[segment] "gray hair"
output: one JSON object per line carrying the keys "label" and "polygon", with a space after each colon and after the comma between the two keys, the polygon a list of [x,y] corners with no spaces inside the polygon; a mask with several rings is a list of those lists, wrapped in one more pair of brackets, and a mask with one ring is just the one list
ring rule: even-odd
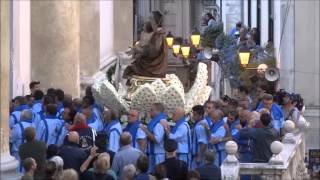
{"label": "gray hair", "polygon": [[64,170],[59,178],[59,180],[67,180],[65,179],[72,180],[78,180],[79,177],[78,176],[77,172],[73,169],[68,169]]}
{"label": "gray hair", "polygon": [[33,115],[32,111],[30,110],[23,110],[21,114],[21,120],[23,120],[32,119]]}
{"label": "gray hair", "polygon": [[122,175],[122,179],[127,180],[133,179],[136,173],[136,167],[132,164],[130,164],[123,167]]}

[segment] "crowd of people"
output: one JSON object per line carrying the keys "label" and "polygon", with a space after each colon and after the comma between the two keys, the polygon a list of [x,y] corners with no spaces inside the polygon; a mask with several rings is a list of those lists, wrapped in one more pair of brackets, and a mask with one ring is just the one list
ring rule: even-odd
{"label": "crowd of people", "polygon": [[[31,95],[15,97],[11,102],[9,123],[10,129],[10,154],[20,161],[17,171],[24,173],[22,179],[110,179],[139,180],[152,179],[189,180],[206,179],[221,179],[220,167],[226,157],[225,143],[231,139],[239,145],[237,155],[240,162],[268,162],[272,155],[270,144],[276,140],[282,140],[284,120],[291,120],[297,123],[303,106],[303,100],[299,95],[286,92],[282,90],[273,95],[268,93],[266,88],[262,86],[258,87],[253,95],[244,87],[239,87],[237,92],[231,97],[225,96],[220,100],[208,101],[203,105],[195,105],[190,113],[186,113],[182,107],[177,107],[172,116],[168,118],[164,105],[156,102],[152,105],[149,114],[150,119],[140,120],[139,110],[133,109],[123,115],[116,109],[105,109],[94,100],[90,86],[86,90],[85,96],[81,99],[65,94],[63,90],[50,88],[45,93],[41,90],[40,82],[31,82],[30,87]],[[120,122],[120,116],[127,116],[127,123]]]}

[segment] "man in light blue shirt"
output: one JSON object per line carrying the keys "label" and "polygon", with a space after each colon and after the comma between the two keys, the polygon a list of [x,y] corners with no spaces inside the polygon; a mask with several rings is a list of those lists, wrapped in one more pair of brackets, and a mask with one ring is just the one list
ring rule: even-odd
{"label": "man in light blue shirt", "polygon": [[213,149],[216,153],[215,165],[220,166],[226,157],[225,148],[225,144],[224,139],[226,135],[227,131],[225,123],[222,117],[223,117],[223,112],[220,110],[215,110],[210,114],[212,119],[212,125],[210,128],[211,133],[210,144],[209,149]]}
{"label": "man in light blue shirt", "polygon": [[14,125],[18,123],[20,120],[20,116],[22,111],[27,109],[31,109],[30,108],[27,104],[27,99],[23,96],[17,96],[16,98],[15,96],[14,102],[15,106],[15,110],[10,114],[9,125],[10,129],[12,129]]}
{"label": "man in light blue shirt", "polygon": [[124,131],[128,131],[131,134],[132,138],[132,145],[133,147],[138,149],[142,152],[145,152],[147,140],[147,137],[145,133],[140,127],[141,122],[139,119],[139,112],[136,110],[133,109],[129,111],[128,116],[128,123],[126,127],[125,126]]}
{"label": "man in light blue shirt", "polygon": [[206,120],[204,118],[204,107],[200,105],[197,105],[192,108],[192,118],[195,124],[192,133],[192,160],[191,169],[195,169],[199,167],[204,164],[204,154],[207,149],[208,141],[208,136],[204,127],[203,124],[208,127],[209,127]]}
{"label": "man in light blue shirt", "polygon": [[273,96],[270,94],[264,94],[263,98],[262,103],[259,104],[257,110],[259,112],[264,108],[266,108],[270,112],[272,119],[272,124],[273,128],[277,130],[280,134],[280,130],[283,128],[284,122],[284,116],[281,107],[275,103],[273,103]]}
{"label": "man in light blue shirt", "polygon": [[37,128],[37,139],[44,142],[48,145],[53,144],[57,144],[57,143],[59,139],[59,131],[63,125],[64,125],[62,121],[56,117],[57,111],[57,106],[54,104],[50,104],[46,106],[46,114],[45,119],[41,120]]}
{"label": "man in light blue shirt", "polygon": [[[95,130],[98,132],[103,130],[103,120],[102,112],[100,110],[100,106],[99,108],[97,104],[95,104],[95,99],[91,96],[85,96],[84,98],[83,96],[82,107],[83,108],[89,108],[92,112],[94,119],[96,120],[95,125],[98,129]],[[91,127],[90,125],[88,124],[90,127]],[[92,127],[92,128],[96,128],[94,127]],[[102,129],[100,129],[101,127]]]}
{"label": "man in light blue shirt", "polygon": [[215,108],[215,103],[212,101],[207,101],[205,104],[205,119],[210,127],[212,124],[212,120],[210,116],[210,114],[214,111],[216,107]]}
{"label": "man in light blue shirt", "polygon": [[150,116],[152,117],[147,127],[141,124],[140,126],[142,130],[146,133],[148,140],[147,154],[149,155],[149,172],[153,171],[156,165],[164,161],[165,159],[164,141],[165,135],[165,131],[163,125],[161,125],[160,121],[167,121],[166,119],[166,115],[164,112],[164,106],[160,103],[154,103],[151,108]]}
{"label": "man in light blue shirt", "polygon": [[15,158],[19,160],[19,155],[18,150],[19,152],[19,146],[24,143],[25,143],[24,129],[31,126],[34,127],[34,125],[32,121],[32,117],[33,113],[32,113],[31,109],[29,110],[23,110],[21,113],[21,118],[19,122],[13,126],[12,131],[11,129],[10,142],[12,143],[11,150],[12,154]]}
{"label": "man in light blue shirt", "polygon": [[120,147],[119,140],[120,140],[120,136],[122,133],[122,129],[121,125],[119,121],[120,116],[118,111],[117,111],[113,109],[106,111],[104,115],[106,123],[107,123],[104,129],[107,135],[107,149],[115,153],[117,153]]}
{"label": "man in light blue shirt", "polygon": [[187,163],[188,168],[191,163],[190,153],[191,149],[191,135],[190,128],[186,120],[185,116],[185,112],[183,108],[178,107],[174,112],[172,118],[172,119],[175,123],[174,127],[170,129],[169,125],[166,126],[165,130],[168,138],[176,141],[178,145],[177,152],[177,158]]}
{"label": "man in light blue shirt", "polygon": [[96,115],[93,111],[94,110],[90,107],[87,107],[82,109],[82,113],[86,116],[87,120],[87,125],[94,129],[98,132],[103,130],[103,126],[102,122]]}
{"label": "man in light blue shirt", "polygon": [[42,99],[44,95],[42,91],[40,90],[36,90],[33,95],[34,99],[35,100],[33,105],[32,108],[33,112],[35,113],[39,113],[42,109]]}

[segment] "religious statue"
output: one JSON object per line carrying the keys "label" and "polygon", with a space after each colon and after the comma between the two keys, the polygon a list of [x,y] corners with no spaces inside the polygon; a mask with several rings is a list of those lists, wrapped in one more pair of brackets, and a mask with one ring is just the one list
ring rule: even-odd
{"label": "religious statue", "polygon": [[130,79],[134,75],[150,77],[159,78],[164,78],[166,74],[167,64],[167,46],[165,40],[166,34],[162,26],[163,20],[163,15],[158,11],[153,11],[151,16],[150,16],[148,21],[145,22],[143,29],[140,36],[140,40],[132,47],[128,54],[131,55],[134,61],[126,68],[123,74],[123,78]]}

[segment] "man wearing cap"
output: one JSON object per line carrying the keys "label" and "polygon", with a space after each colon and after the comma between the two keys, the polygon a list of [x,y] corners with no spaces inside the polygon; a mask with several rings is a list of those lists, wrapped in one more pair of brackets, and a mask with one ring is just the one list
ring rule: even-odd
{"label": "man wearing cap", "polygon": [[158,165],[159,166],[164,166],[166,170],[168,179],[179,180],[183,180],[187,179],[186,174],[187,176],[188,169],[187,164],[183,161],[177,159],[176,156],[177,149],[178,145],[176,141],[171,139],[167,139],[169,140],[165,141],[164,146],[166,153],[166,160]]}

